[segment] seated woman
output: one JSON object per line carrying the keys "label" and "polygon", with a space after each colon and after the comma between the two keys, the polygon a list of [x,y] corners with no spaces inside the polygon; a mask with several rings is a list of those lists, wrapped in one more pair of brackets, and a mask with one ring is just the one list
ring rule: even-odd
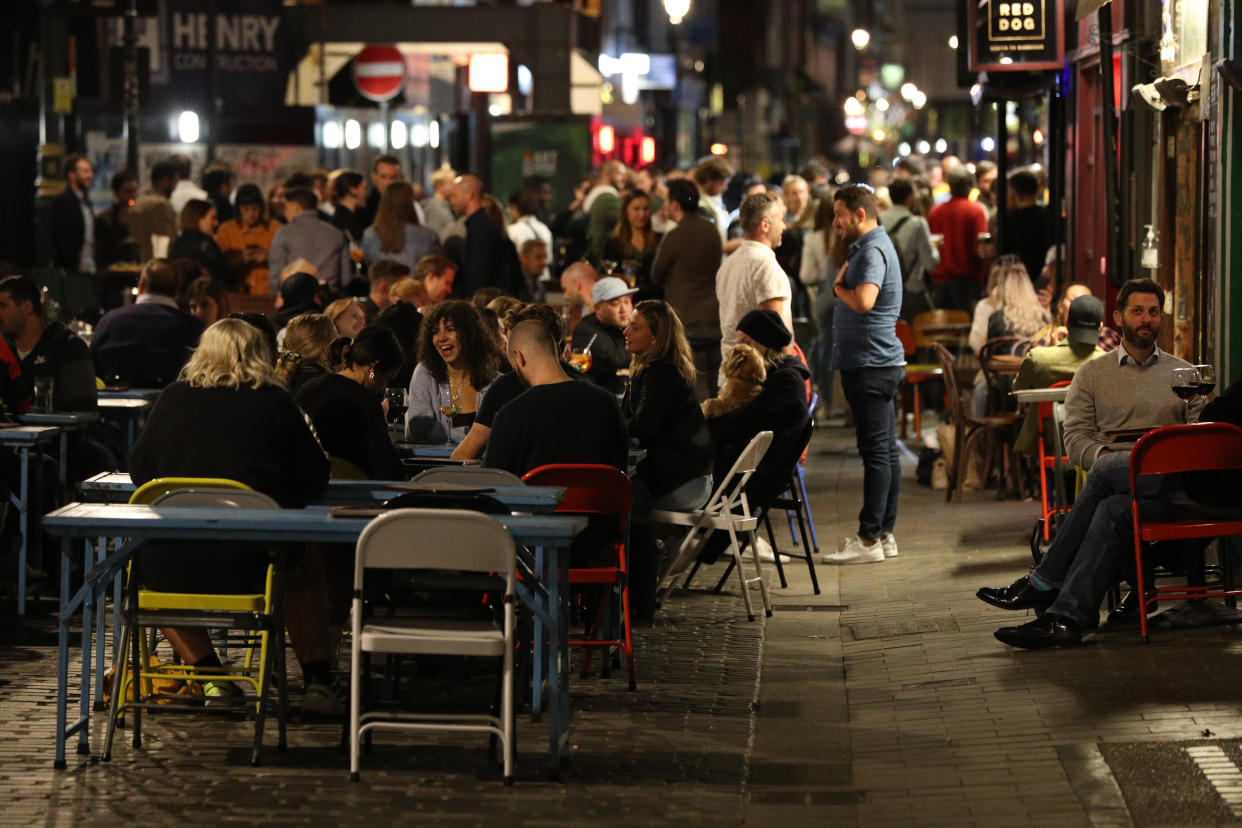
{"label": "seated woman", "polygon": [[297,316],[307,313],[322,313],[324,306],[324,289],[318,280],[313,266],[304,259],[300,259],[285,268],[288,275],[282,275],[282,280],[275,301],[276,310],[271,317],[272,321],[278,332],[278,336],[283,342],[283,330],[290,320]]}
{"label": "seated woman", "polygon": [[756,509],[782,492],[789,483],[793,465],[802,450],[803,432],[809,419],[806,386],[809,373],[800,359],[783,351],[792,343],[792,336],[777,312],[759,308],[744,315],[737,325],[738,341],[753,346],[766,362],[766,378],[759,394],[743,406],[708,420],[708,427],[716,452],[715,479],[721,482],[739,455],[755,435],[764,430],[773,431],[773,441],[747,485],[747,491],[752,507]]}
{"label": "seated woman", "polygon": [[202,276],[195,279],[189,286],[187,293],[189,313],[199,319],[207,327],[230,314],[227,296],[223,285],[210,276]]}
{"label": "seated woman", "polygon": [[[274,498],[284,508],[301,508],[322,494],[328,481],[329,465],[326,455],[273,367],[267,341],[261,332],[239,319],[222,319],[207,329],[177,382],[166,387],[158,398],[129,457],[130,475],[137,486],[163,476],[232,478]],[[261,544],[258,548],[232,544],[211,544],[209,548],[180,544],[155,549],[147,545],[137,554],[142,583],[158,591],[220,593],[262,591],[269,558]],[[321,562],[307,551],[291,562],[286,581],[286,620],[292,643],[304,674],[304,710],[322,713],[341,710],[328,664],[327,597]],[[167,639],[186,664],[209,668],[221,665],[205,629],[165,629]],[[209,703],[227,703],[240,697],[240,689],[228,682],[208,682],[205,691]]]}
{"label": "seated woman", "polygon": [[215,236],[218,223],[216,209],[209,201],[192,199],[182,208],[179,219],[180,234],[172,243],[168,252],[168,259],[187,258],[196,261],[211,276],[229,288],[235,287],[236,272],[216,241]]}
{"label": "seated woman", "polygon": [[380,199],[373,225],[365,230],[362,243],[364,262],[369,266],[382,259],[389,259],[401,262],[413,270],[421,259],[427,255],[441,253],[440,240],[434,232],[420,224],[414,205],[415,201],[413,189],[408,182],[394,181],[384,192]]}
{"label": "seated woman", "polygon": [[340,338],[335,326],[326,315],[319,313],[306,313],[292,319],[284,329],[283,342],[278,352],[276,368],[291,394],[296,396],[302,385],[310,380],[332,372],[334,368],[331,351],[333,343]]}
{"label": "seated woman", "polygon": [[626,350],[631,354],[630,385],[622,404],[629,436],[647,453],[632,479],[634,496],[631,514],[631,556],[630,561],[631,605],[635,620],[648,621],[653,615],[658,570],[655,540],[647,518],[652,509],[694,510],[702,507],[711,494],[713,450],[706,424],[694,391],[695,371],[692,352],[676,312],[662,299],[639,302],[625,330]]}
{"label": "seated woman", "polygon": [[401,367],[404,356],[396,336],[389,330],[371,326],[365,328],[352,340],[339,340],[332,347],[340,352],[340,369],[335,373],[325,373],[305,381],[294,395],[299,406],[309,416],[322,445],[331,457],[340,458],[354,464],[369,479],[398,480],[406,477],[390,438],[381,403],[381,395],[392,377]]}
{"label": "seated woman", "polygon": [[324,314],[332,320],[340,336],[354,338],[366,325],[366,315],[360,303],[357,299],[351,297],[334,300],[324,310]]}
{"label": "seated woman", "polygon": [[459,443],[464,439],[489,386],[497,375],[497,354],[476,310],[468,301],[450,300],[434,306],[426,315],[420,329],[419,363],[411,377],[408,408],[406,415],[406,438],[411,442]]}
{"label": "seated woman", "polygon": [[234,200],[237,211],[237,217],[221,225],[216,236],[217,242],[240,277],[238,287],[244,292],[255,294],[264,294],[268,292],[268,258],[275,232],[282,225],[277,220],[267,218],[263,194],[259,187],[251,182],[238,186]]}

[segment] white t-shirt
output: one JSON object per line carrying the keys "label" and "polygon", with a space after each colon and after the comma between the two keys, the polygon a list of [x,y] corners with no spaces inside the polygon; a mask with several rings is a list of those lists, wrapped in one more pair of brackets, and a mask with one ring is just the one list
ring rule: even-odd
{"label": "white t-shirt", "polygon": [[787,299],[782,312],[782,318],[788,330],[793,331],[790,306],[791,288],[788,277],[778,263],[773,249],[760,242],[745,239],[736,251],[724,259],[716,278],[716,293],[720,308],[722,362],[737,341],[736,328],[739,321],[747,312],[759,308],[761,303],[771,299],[782,298]]}

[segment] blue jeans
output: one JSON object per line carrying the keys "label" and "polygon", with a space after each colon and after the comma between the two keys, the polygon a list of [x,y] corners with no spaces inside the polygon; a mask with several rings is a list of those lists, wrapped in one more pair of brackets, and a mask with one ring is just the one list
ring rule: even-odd
{"label": "blue jeans", "polygon": [[1125,495],[1128,503],[1130,493],[1129,466],[1130,452],[1108,453],[1097,458],[1090,469],[1083,486],[1070,511],[1059,527],[1055,537],[1046,554],[1033,573],[1041,583],[1060,589],[1066,582],[1082,547],[1101,548],[1108,540],[1108,521],[1102,518],[1098,525],[1095,520],[1096,509],[1106,500],[1116,495]]}
{"label": "blue jeans", "polygon": [[875,539],[894,530],[901,483],[901,466],[896,441],[895,418],[893,401],[905,376],[904,366],[888,366],[841,370],[841,378],[843,390],[855,422],[857,447],[864,466],[863,505],[859,514],[859,537],[866,539]]}

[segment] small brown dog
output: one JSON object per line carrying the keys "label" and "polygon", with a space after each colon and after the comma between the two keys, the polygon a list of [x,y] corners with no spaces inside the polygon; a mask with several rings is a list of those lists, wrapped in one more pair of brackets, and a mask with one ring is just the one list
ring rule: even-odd
{"label": "small brown dog", "polygon": [[766,369],[763,358],[756,349],[749,345],[739,343],[732,348],[725,360],[723,367],[726,380],[717,397],[700,403],[705,417],[710,418],[716,417],[741,407],[759,394],[766,379]]}

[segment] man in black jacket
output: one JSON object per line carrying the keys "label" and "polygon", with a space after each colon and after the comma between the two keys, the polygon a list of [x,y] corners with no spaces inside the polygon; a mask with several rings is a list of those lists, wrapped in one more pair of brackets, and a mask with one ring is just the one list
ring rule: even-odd
{"label": "man in black jacket", "polygon": [[54,322],[45,326],[41,318],[41,301],[38,287],[26,276],[10,276],[0,280],[0,325],[8,342],[21,361],[22,374],[37,388],[40,380],[52,380],[53,408],[58,411],[96,411],[97,397],[94,366],[87,345],[60,322]]}
{"label": "man in black jacket", "polygon": [[515,247],[506,235],[505,230],[492,219],[482,205],[483,189],[481,180],[473,175],[467,174],[457,178],[450,190],[450,203],[455,213],[465,219],[466,235],[460,265],[454,286],[454,297],[468,298],[479,288],[493,286],[519,299],[529,300],[529,292]]}
{"label": "man in black jacket", "polygon": [[596,282],[590,294],[595,313],[584,316],[573,331],[572,346],[575,350],[589,348],[591,355],[591,364],[586,374],[599,385],[617,396],[624,393],[626,380],[617,371],[629,368],[630,356],[625,346],[624,330],[632,314],[632,296],[637,290],[616,277],[605,277]]}
{"label": "man in black jacket", "polygon": [[90,162],[82,155],[71,155],[66,159],[64,169],[66,185],[65,190],[53,200],[50,213],[52,246],[55,265],[69,272],[95,273],[95,249],[94,215],[89,202],[88,193],[93,182],[94,172]]}

